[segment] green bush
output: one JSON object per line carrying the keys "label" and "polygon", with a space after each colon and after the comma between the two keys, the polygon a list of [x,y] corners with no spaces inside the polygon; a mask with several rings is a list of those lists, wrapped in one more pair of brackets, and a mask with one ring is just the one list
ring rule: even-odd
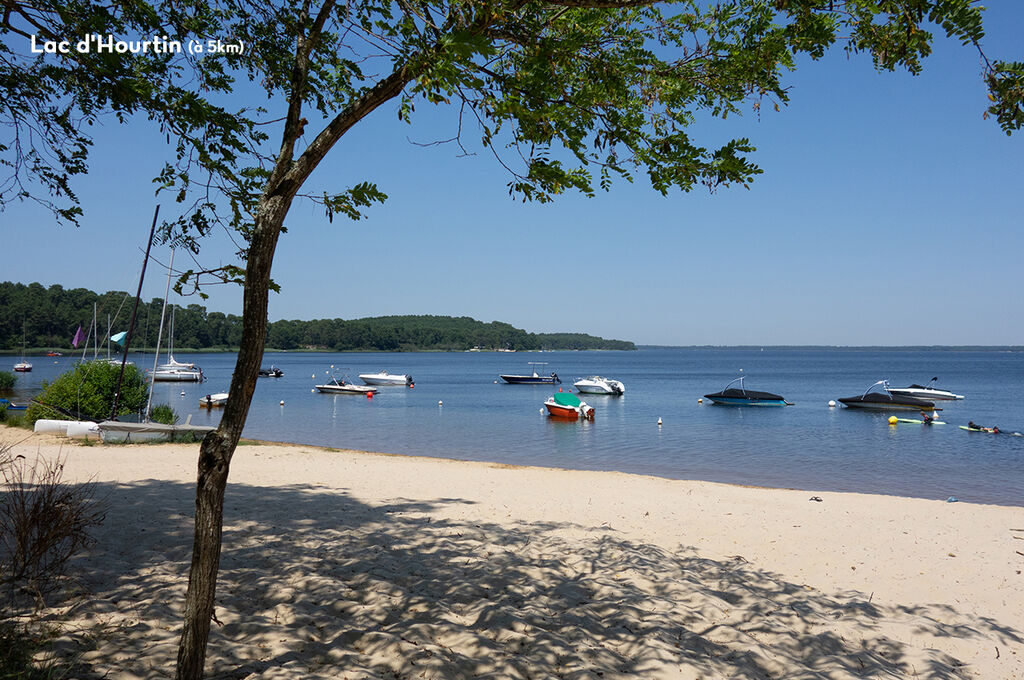
{"label": "green bush", "polygon": [[170,425],[176,424],[178,420],[178,416],[171,406],[165,404],[161,404],[153,407],[150,413],[150,418],[153,422]]}
{"label": "green bush", "polygon": [[[103,419],[110,417],[115,392],[121,368],[101,360],[80,363],[73,369],[63,374],[51,383],[44,382],[42,392],[28,408],[25,418],[31,424],[42,418],[65,419],[72,417]],[[142,372],[133,365],[126,365],[116,416],[140,412],[146,404],[148,389],[147,382]],[[60,409],[76,416],[71,416],[56,409]]]}
{"label": "green bush", "polygon": [[0,371],[0,391],[4,391],[12,389],[16,381],[16,377],[14,374],[4,371]]}

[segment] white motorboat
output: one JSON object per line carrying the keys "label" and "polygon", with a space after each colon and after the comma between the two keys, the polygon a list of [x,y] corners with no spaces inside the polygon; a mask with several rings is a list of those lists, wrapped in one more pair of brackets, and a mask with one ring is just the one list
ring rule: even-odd
{"label": "white motorboat", "polygon": [[379,390],[375,387],[353,384],[336,378],[332,378],[331,382],[326,384],[316,385],[314,387],[322,393],[362,394],[376,394]]}
{"label": "white motorboat", "polygon": [[413,382],[411,375],[403,374],[398,375],[390,374],[386,371],[381,371],[377,373],[359,374],[359,378],[368,385],[403,385],[412,386]]}
{"label": "white motorboat", "polygon": [[964,399],[964,395],[959,395],[949,391],[935,388],[934,384],[939,378],[934,377],[924,386],[914,384],[904,388],[889,388],[889,392],[895,395],[913,397],[930,400],[944,400],[948,401]]}
{"label": "white motorboat", "polygon": [[626,392],[623,383],[619,381],[605,378],[600,376],[591,376],[574,382],[574,386],[580,393],[622,395]]}
{"label": "white motorboat", "polygon": [[229,396],[228,393],[215,393],[213,394],[208,394],[199,399],[199,406],[208,408],[221,407],[225,405]]}

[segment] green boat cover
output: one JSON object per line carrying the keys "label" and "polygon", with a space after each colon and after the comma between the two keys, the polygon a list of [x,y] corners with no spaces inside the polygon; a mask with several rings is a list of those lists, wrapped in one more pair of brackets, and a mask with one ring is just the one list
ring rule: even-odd
{"label": "green boat cover", "polygon": [[574,407],[578,407],[581,403],[580,399],[571,393],[560,392],[553,395],[555,403],[563,406]]}

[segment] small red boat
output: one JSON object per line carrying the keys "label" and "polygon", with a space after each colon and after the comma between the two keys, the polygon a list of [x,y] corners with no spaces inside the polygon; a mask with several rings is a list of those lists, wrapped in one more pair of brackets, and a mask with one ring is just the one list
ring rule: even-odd
{"label": "small red boat", "polygon": [[576,420],[581,417],[592,421],[594,417],[594,409],[590,406],[571,393],[557,393],[545,401],[544,404],[550,416],[572,420]]}

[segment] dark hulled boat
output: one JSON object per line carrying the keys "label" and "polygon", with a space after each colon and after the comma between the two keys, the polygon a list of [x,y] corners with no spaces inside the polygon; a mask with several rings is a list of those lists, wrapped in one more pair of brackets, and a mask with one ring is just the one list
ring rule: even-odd
{"label": "dark hulled boat", "polygon": [[547,384],[562,383],[557,374],[553,372],[546,376],[537,374],[536,366],[541,365],[546,365],[546,362],[528,362],[533,368],[532,374],[526,375],[500,374],[500,378],[507,383],[514,384]]}
{"label": "dark hulled boat", "polygon": [[849,408],[854,408],[874,410],[899,410],[930,411],[934,410],[934,402],[906,395],[894,394],[889,390],[888,381],[882,380],[873,384],[862,395],[844,398],[837,400]]}
{"label": "dark hulled boat", "polygon": [[[793,405],[779,395],[762,391],[746,390],[744,384],[744,376],[729,382],[724,389],[717,393],[703,395],[716,404],[739,406],[780,406]],[[739,381],[739,388],[729,387]]]}

